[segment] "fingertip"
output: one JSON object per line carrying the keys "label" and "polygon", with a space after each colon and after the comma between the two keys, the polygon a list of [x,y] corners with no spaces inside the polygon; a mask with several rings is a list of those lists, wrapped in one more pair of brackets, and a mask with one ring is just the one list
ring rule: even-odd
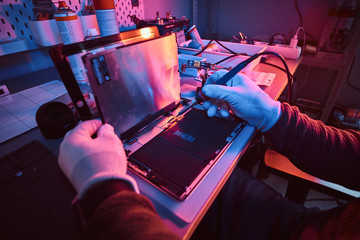
{"label": "fingertip", "polygon": [[108,129],[109,130],[114,131],[114,127],[111,125],[107,123],[106,123],[102,125],[102,128]]}
{"label": "fingertip", "polygon": [[105,134],[112,133],[110,134],[115,134],[114,131],[114,129],[112,125],[106,123],[102,125],[99,129],[97,135],[99,136],[103,136]]}
{"label": "fingertip", "polygon": [[201,90],[203,94],[204,94],[209,97],[211,96],[213,91],[214,85],[207,85],[203,86],[202,90]]}
{"label": "fingertip", "polygon": [[215,79],[215,81],[224,76],[228,71],[223,69],[219,70],[214,73],[210,76],[211,79]]}
{"label": "fingertip", "polygon": [[230,116],[229,115],[229,114],[228,110],[222,109],[220,109],[220,112],[221,116],[226,117]]}
{"label": "fingertip", "polygon": [[212,106],[211,105],[207,111],[208,116],[211,117],[215,116],[217,109],[217,107],[213,105]]}
{"label": "fingertip", "polygon": [[227,104],[225,103],[223,104],[222,104],[220,108],[220,112],[221,116],[226,117],[228,117],[230,115],[229,110],[229,108]]}
{"label": "fingertip", "polygon": [[219,73],[219,71],[217,71],[214,73],[207,79],[205,84],[211,84],[220,78]]}
{"label": "fingertip", "polygon": [[205,101],[202,105],[204,109],[208,109],[211,105],[211,102],[207,101]]}
{"label": "fingertip", "polygon": [[96,119],[92,120],[88,120],[83,122],[81,122],[73,129],[67,133],[65,137],[78,136],[91,136],[95,133],[96,133],[98,129],[102,124],[100,120]]}
{"label": "fingertip", "polygon": [[76,126],[82,128],[87,129],[95,129],[97,130],[102,124],[100,120],[96,119],[91,119],[93,120],[87,120],[83,122],[80,122],[78,126]]}

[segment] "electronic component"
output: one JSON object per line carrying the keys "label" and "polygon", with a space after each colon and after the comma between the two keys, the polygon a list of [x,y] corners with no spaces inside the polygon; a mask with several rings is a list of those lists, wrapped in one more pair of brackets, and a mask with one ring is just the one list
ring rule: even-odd
{"label": "electronic component", "polygon": [[[289,89],[289,103],[293,102],[292,101],[292,91],[291,87],[292,83],[289,69],[283,57],[280,55],[274,52],[261,52],[256,54],[241,62],[233,68],[223,76],[215,82],[212,84],[223,85],[224,85],[239,72],[243,69],[249,64],[257,58],[262,55],[270,55],[268,54],[274,55],[280,59],[284,65],[288,78]],[[207,100],[207,97],[202,93],[201,89],[198,90],[195,97],[192,101],[187,107],[180,111],[178,115],[181,115],[186,112],[193,107],[196,103],[201,103]]]}

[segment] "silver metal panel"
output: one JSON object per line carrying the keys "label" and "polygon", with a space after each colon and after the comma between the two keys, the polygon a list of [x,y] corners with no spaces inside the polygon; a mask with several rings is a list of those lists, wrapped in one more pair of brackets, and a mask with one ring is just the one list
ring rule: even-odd
{"label": "silver metal panel", "polygon": [[174,33],[173,35],[163,37],[127,46],[105,50],[94,55],[90,54],[84,57],[85,64],[88,69],[88,76],[91,87],[101,109],[105,122],[109,123],[114,126],[115,132],[119,135],[171,104],[180,102],[180,79],[178,69],[177,47]]}

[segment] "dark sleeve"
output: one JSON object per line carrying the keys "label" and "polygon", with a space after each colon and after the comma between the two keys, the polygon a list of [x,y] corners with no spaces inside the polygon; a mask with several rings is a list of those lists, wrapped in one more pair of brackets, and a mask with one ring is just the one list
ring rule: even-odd
{"label": "dark sleeve", "polygon": [[354,199],[349,203],[340,207],[334,208],[329,210],[321,211],[317,212],[310,218],[305,226],[299,229],[293,233],[291,239],[294,240],[307,240],[312,239],[310,240],[345,239],[360,239],[360,199]]}
{"label": "dark sleeve", "polygon": [[[126,182],[119,180],[117,181],[108,181],[87,192],[85,196],[81,201],[96,204],[86,204],[92,206],[88,209],[89,216],[84,228],[82,239],[107,239],[109,240],[114,239],[118,240],[123,239],[129,240],[136,239],[171,239],[180,239],[170,231],[164,224],[151,203],[147,198],[129,189]],[[97,199],[105,199],[96,206],[100,200]]]}
{"label": "dark sleeve", "polygon": [[283,102],[282,107],[282,112],[279,120],[272,129],[264,133],[265,138],[270,142],[273,149],[287,157],[295,165],[300,169],[310,174],[319,178],[340,184],[351,189],[360,190],[360,133],[353,130],[343,130],[327,126],[320,121],[311,119],[306,115],[301,113],[297,107],[293,107]]}

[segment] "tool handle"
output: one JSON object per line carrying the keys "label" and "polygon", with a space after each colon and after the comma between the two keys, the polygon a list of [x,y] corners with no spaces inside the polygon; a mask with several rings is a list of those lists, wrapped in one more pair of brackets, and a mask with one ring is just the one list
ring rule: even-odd
{"label": "tool handle", "polygon": [[[212,84],[221,85],[226,85],[227,82],[231,79],[239,72],[243,69],[252,61],[260,55],[255,54],[249,58],[243,61],[237,65],[232,69],[228,72],[221,78]],[[207,100],[207,97],[203,94],[201,90],[196,94],[195,98],[197,103],[199,103],[203,102]]]}

